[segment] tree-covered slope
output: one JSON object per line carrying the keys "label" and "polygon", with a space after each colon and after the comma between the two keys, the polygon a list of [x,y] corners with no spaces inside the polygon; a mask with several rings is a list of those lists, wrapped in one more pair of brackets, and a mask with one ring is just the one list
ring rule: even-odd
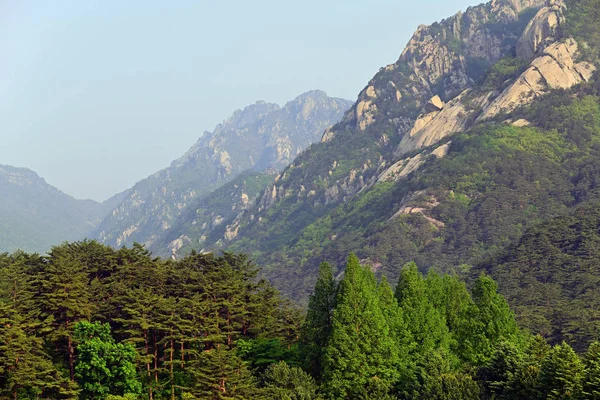
{"label": "tree-covered slope", "polygon": [[23,168],[0,165],[0,252],[19,250],[45,252],[49,250],[52,245],[56,245],[66,240],[74,240],[83,238],[96,227],[104,216],[108,212],[102,204],[89,200],[77,200],[48,184],[33,171]]}
{"label": "tree-covered slope", "polygon": [[598,312],[600,295],[600,203],[594,202],[580,207],[568,215],[557,217],[544,222],[528,230],[516,244],[510,246],[499,255],[481,264],[475,271],[483,270],[493,275],[503,289],[503,293],[514,306],[515,311],[522,325],[544,335],[554,342],[567,341],[573,344],[580,351],[585,349],[588,344],[597,339],[600,331],[600,316]]}
{"label": "tree-covered slope", "polygon": [[322,91],[310,91],[287,103],[283,108],[271,103],[260,102],[235,112],[231,118],[218,125],[213,132],[206,132],[188,152],[165,169],[136,184],[122,201],[102,223],[96,233],[101,242],[116,246],[138,242],[150,245],[154,243],[161,233],[169,229],[183,210],[216,188],[234,178],[240,173],[249,169],[260,171],[269,168],[283,169],[303,149],[320,138],[324,130],[339,120],[350,105],[350,101],[329,97]]}
{"label": "tree-covered slope", "polygon": [[[404,107],[405,92],[389,100],[376,89],[407,72],[405,68],[386,68],[376,76],[343,121],[326,133],[323,142],[310,147],[268,187],[256,204],[234,220],[226,229],[238,236],[222,237],[212,245],[204,243],[202,248],[227,249],[251,253],[264,267],[264,274],[285,292],[299,299],[306,299],[315,279],[318,265],[323,259],[334,262],[336,274],[341,271],[346,254],[353,251],[376,271],[396,279],[399,265],[415,260],[420,268],[468,273],[470,265],[478,265],[519,240],[528,229],[546,220],[567,214],[582,203],[599,199],[596,183],[600,177],[600,108],[599,85],[592,79],[595,43],[586,41],[568,20],[577,18],[580,12],[576,4],[568,10],[562,2],[551,2],[519,25],[517,16],[500,23],[496,14],[494,29],[486,32],[510,32],[514,40],[506,40],[507,52],[452,98],[443,79],[422,97],[420,113],[410,114]],[[441,49],[448,45],[442,39],[447,32],[433,27],[420,29],[416,37],[423,49],[433,42]],[[376,93],[377,110],[368,124],[351,125],[357,109],[364,110],[367,92]],[[396,116],[415,116],[404,130],[390,128],[400,120]],[[583,302],[571,301],[572,309],[584,314],[595,310]],[[494,2],[465,13],[492,12],[503,2]],[[552,330],[561,331],[566,328],[561,321],[551,318]],[[460,128],[436,136],[437,128],[447,125]],[[516,296],[509,299],[515,307],[527,299]],[[468,48],[469,39],[464,38],[461,52]],[[416,80],[407,79],[404,87],[411,87]],[[428,29],[435,30],[437,36],[423,34]],[[490,29],[490,25],[480,24],[480,29]],[[403,138],[410,138],[412,149]]]}

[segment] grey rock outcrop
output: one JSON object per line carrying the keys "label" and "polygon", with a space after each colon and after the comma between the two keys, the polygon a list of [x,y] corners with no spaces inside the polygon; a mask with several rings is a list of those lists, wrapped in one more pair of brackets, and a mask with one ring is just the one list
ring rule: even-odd
{"label": "grey rock outcrop", "polygon": [[[226,121],[216,127],[213,132],[207,132],[180,158],[176,160],[167,168],[136,184],[122,202],[102,222],[96,233],[101,242],[115,246],[131,245],[135,241],[150,246],[172,227],[174,222],[186,208],[211,191],[230,181],[242,172],[251,169],[259,171],[271,168],[283,169],[306,147],[319,140],[326,128],[339,121],[352,103],[346,100],[328,97],[323,91],[312,91],[299,96],[282,107],[261,101],[236,112]],[[217,226],[225,222],[217,219],[210,223]]]}
{"label": "grey rock outcrop", "polygon": [[560,0],[552,0],[542,7],[528,24],[516,45],[517,56],[531,63],[529,67],[516,79],[501,91],[490,90],[482,92],[475,89],[467,89],[441,107],[425,107],[407,134],[403,136],[396,152],[396,157],[401,157],[405,154],[433,144],[446,137],[466,130],[475,123],[491,118],[503,112],[510,112],[520,106],[528,103],[554,89],[567,89],[585,81],[589,81],[596,67],[587,62],[575,62],[578,49],[576,41],[570,38],[563,39],[559,36],[560,26],[564,21],[564,3]]}

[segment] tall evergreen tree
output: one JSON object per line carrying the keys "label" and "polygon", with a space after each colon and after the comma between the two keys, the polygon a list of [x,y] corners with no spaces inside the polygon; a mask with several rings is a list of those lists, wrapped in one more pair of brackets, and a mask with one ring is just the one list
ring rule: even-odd
{"label": "tall evergreen tree", "polygon": [[444,316],[434,306],[430,300],[429,295],[425,281],[422,275],[419,271],[415,263],[409,263],[403,267],[396,289],[395,294],[398,301],[404,320],[413,340],[416,344],[415,355],[417,360],[422,359],[427,357],[429,353],[439,350],[449,353],[450,339],[450,334]]}
{"label": "tall evergreen tree", "polygon": [[9,303],[0,300],[0,398],[9,398],[13,399],[26,398],[41,398],[74,399],[77,395],[76,386],[56,368],[48,354],[44,351],[43,340],[27,331],[27,324]]}
{"label": "tall evergreen tree", "polygon": [[564,342],[554,346],[542,363],[538,382],[538,389],[542,399],[552,400],[575,399],[581,394],[584,369],[583,363],[571,347]]}
{"label": "tall evergreen tree", "polygon": [[48,336],[55,344],[64,358],[68,366],[71,380],[74,381],[75,347],[73,337],[73,330],[76,323],[83,319],[90,319],[93,307],[90,301],[90,293],[88,289],[89,280],[85,267],[68,253],[67,248],[58,246],[52,249],[49,261],[40,278],[41,291],[39,301],[43,311],[47,317],[46,321],[51,329]]}
{"label": "tall evergreen tree", "polygon": [[503,296],[497,293],[497,285],[495,281],[486,275],[481,275],[475,282],[472,291],[473,300],[476,306],[472,310],[469,332],[463,335],[462,339],[466,350],[470,352],[472,362],[479,364],[483,363],[489,359],[492,355],[496,346],[502,341],[516,341],[519,337],[519,332],[514,314]]}
{"label": "tall evergreen tree", "polygon": [[596,400],[600,399],[600,342],[596,341],[590,345],[585,357],[585,372],[583,382],[583,396],[588,399]]}
{"label": "tall evergreen tree", "polygon": [[380,306],[375,279],[371,271],[360,266],[357,256],[350,254],[344,277],[340,283],[332,323],[331,337],[325,350],[324,369],[325,390],[332,398],[385,398],[390,390],[396,372],[394,368],[398,363],[394,358],[396,351],[396,344],[391,337],[389,328]]}
{"label": "tall evergreen tree", "polygon": [[301,355],[304,367],[311,375],[317,379],[322,378],[323,366],[323,351],[326,347],[331,334],[332,326],[332,316],[335,306],[336,286],[330,264],[325,262],[320,265],[317,280],[313,294],[310,297],[305,321],[301,329],[301,335],[299,343]]}

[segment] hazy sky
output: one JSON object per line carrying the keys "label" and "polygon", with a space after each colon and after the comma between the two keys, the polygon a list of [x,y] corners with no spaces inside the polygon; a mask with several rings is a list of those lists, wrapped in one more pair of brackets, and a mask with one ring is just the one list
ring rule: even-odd
{"label": "hazy sky", "polygon": [[162,168],[181,155],[207,130],[211,130],[234,111],[260,99],[281,104],[310,89],[324,89],[329,95],[353,100],[379,68],[396,61],[417,25],[442,19],[479,2],[475,0],[308,0],[291,2],[283,0],[231,0],[227,1],[181,0],[160,1],[148,0],[0,0],[0,163],[33,169],[51,184],[76,197],[103,200]]}

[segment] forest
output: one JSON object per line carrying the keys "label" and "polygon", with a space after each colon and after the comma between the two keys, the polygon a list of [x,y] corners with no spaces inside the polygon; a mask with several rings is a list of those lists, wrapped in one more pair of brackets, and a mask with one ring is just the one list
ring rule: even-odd
{"label": "forest", "polygon": [[157,259],[140,245],[116,250],[90,240],[56,245],[46,257],[22,252],[0,255],[0,399],[294,399],[600,399],[600,343],[593,341],[584,351],[576,352],[567,342],[550,342],[534,332],[519,328],[515,316],[493,280],[484,273],[467,284],[455,274],[421,273],[414,262],[402,266],[398,282],[393,287],[384,276],[380,280],[351,253],[344,273],[335,278],[330,265],[323,262],[306,314],[288,302],[269,284],[258,277],[258,267],[245,255],[226,253],[220,255],[193,253],[178,261]]}

